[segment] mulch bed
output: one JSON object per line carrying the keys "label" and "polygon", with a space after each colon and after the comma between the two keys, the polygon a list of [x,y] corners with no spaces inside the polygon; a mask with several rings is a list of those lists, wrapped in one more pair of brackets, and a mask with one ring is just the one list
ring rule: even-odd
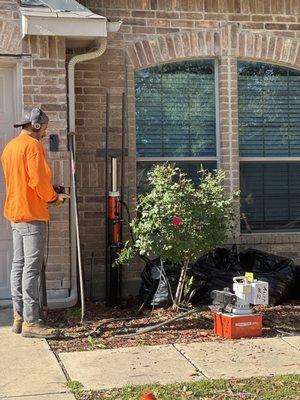
{"label": "mulch bed", "polygon": [[[132,337],[122,337],[116,335],[126,333],[131,329],[147,327],[167,320],[176,316],[176,312],[169,308],[162,308],[153,310],[144,310],[140,315],[136,315],[137,305],[132,302],[123,307],[111,308],[89,302],[86,306],[86,316],[84,326],[80,322],[80,309],[76,308],[57,311],[50,311],[48,315],[48,324],[60,329],[61,335],[60,340],[48,340],[52,350],[57,353],[63,352],[82,351],[107,348],[115,348],[135,346],[198,342],[207,341],[216,341],[225,340],[213,334],[213,313],[206,307],[202,307],[202,310],[183,319],[161,328],[155,331]],[[263,337],[272,337],[284,334],[295,334],[300,332],[300,300],[273,307],[256,307],[263,315]],[[132,318],[129,320],[118,320],[118,318]]]}

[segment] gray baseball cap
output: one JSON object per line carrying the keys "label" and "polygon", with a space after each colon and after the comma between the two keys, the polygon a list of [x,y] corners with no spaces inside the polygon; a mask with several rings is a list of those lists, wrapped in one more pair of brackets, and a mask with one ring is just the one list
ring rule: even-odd
{"label": "gray baseball cap", "polygon": [[34,108],[31,110],[25,110],[24,112],[22,121],[18,122],[14,124],[14,128],[19,127],[29,124],[29,123],[34,124],[38,123],[39,124],[46,124],[50,121],[48,117],[42,109],[38,108]]}

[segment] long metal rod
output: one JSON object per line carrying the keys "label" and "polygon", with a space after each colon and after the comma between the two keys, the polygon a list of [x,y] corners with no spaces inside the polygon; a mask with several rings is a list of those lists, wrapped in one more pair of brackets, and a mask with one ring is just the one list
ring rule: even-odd
{"label": "long metal rod", "polygon": [[83,268],[82,263],[80,241],[78,209],[77,195],[76,176],[75,153],[76,146],[75,143],[75,134],[70,132],[70,142],[71,164],[71,173],[72,185],[73,189],[72,193],[74,209],[75,226],[76,234],[76,240],[78,261],[79,284],[80,288],[81,306],[81,323],[83,323],[85,314],[85,304],[84,283]]}
{"label": "long metal rod", "polygon": [[108,201],[109,189],[108,176],[109,170],[108,172],[109,166],[108,148],[109,134],[109,94],[107,91],[106,96],[106,116],[105,139],[105,197],[106,201],[105,214],[105,227],[106,225],[105,234],[106,232],[105,241],[105,262],[106,284],[106,302],[108,302],[109,291],[110,285],[109,278],[110,280],[110,271],[109,264],[110,260],[109,249],[109,233],[108,210]]}
{"label": "long metal rod", "polygon": [[[120,196],[120,200],[124,202],[124,189],[125,181],[124,183],[125,171],[125,145],[126,125],[126,110],[125,101],[126,97],[124,91],[122,94],[122,142],[121,147],[122,145],[121,162],[121,175]],[[121,219],[123,215],[122,211],[122,207],[121,209]]]}
{"label": "long metal rod", "polygon": [[112,157],[111,160],[111,191],[113,192],[117,192],[117,173],[118,175],[117,166],[117,159],[116,157]]}

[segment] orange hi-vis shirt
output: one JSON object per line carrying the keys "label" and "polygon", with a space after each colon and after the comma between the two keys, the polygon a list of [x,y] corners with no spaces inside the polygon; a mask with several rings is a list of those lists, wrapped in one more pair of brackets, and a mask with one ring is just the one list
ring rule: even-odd
{"label": "orange hi-vis shirt", "polygon": [[48,203],[57,200],[57,195],[53,188],[51,181],[51,172],[46,159],[44,149],[41,143],[36,139],[26,134],[22,134],[13,139],[6,145],[1,158],[4,172],[6,187],[6,199],[4,207],[4,215],[8,220],[16,222],[33,221],[49,221]]}

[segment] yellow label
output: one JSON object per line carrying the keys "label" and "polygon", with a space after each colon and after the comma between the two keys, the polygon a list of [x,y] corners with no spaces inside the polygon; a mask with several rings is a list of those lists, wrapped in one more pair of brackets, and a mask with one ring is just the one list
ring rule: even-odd
{"label": "yellow label", "polygon": [[243,285],[242,293],[246,294],[251,293],[251,285]]}
{"label": "yellow label", "polygon": [[247,272],[246,271],[245,276],[250,283],[254,281],[254,274],[251,272]]}

